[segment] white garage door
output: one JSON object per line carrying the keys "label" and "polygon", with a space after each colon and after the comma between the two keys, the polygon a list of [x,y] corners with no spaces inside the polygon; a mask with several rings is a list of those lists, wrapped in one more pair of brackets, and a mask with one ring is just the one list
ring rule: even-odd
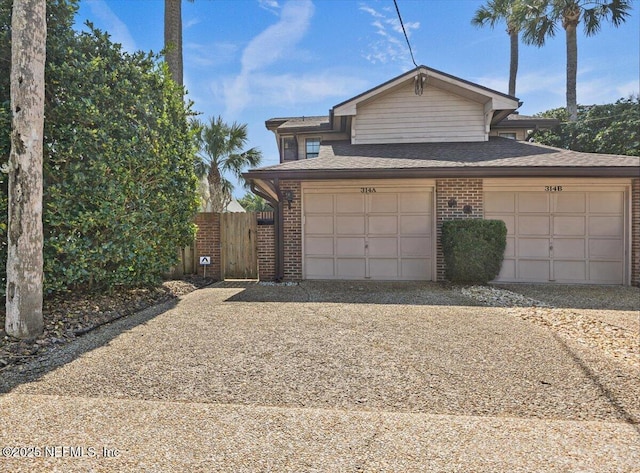
{"label": "white garage door", "polygon": [[566,186],[542,186],[543,191],[485,191],[485,219],[502,219],[508,227],[507,247],[501,272],[497,281],[583,283],[606,284],[623,284],[625,279],[625,190],[604,189],[595,191]]}
{"label": "white garage door", "polygon": [[304,224],[303,229],[304,274],[306,279],[366,279],[389,280],[431,280],[433,276],[433,188],[408,189],[378,185],[374,187],[314,188],[304,188],[303,197]]}

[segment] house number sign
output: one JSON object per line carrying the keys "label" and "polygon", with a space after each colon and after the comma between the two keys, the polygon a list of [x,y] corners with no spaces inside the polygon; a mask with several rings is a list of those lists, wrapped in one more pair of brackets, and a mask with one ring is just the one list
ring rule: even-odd
{"label": "house number sign", "polygon": [[372,187],[361,187],[360,189],[362,194],[363,193],[367,194],[370,193],[376,193],[376,188]]}
{"label": "house number sign", "polygon": [[557,185],[553,186],[545,186],[544,189],[547,192],[559,192],[563,191],[563,186],[560,186]]}

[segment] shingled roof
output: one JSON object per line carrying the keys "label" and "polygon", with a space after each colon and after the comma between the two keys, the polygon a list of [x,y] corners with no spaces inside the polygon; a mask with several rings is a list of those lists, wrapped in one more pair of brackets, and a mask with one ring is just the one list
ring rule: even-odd
{"label": "shingled roof", "polygon": [[387,177],[436,177],[474,175],[487,177],[515,175],[522,176],[544,176],[555,175],[640,177],[640,157],[578,152],[492,136],[487,142],[455,143],[375,144],[352,144],[348,141],[322,142],[318,158],[286,162],[281,164],[248,171],[246,177],[251,178],[272,177],[309,179],[351,177],[376,177],[383,174]]}

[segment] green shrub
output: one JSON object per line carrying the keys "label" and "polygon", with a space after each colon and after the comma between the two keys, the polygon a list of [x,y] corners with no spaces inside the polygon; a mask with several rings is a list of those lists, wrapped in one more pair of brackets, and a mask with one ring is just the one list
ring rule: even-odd
{"label": "green shrub", "polygon": [[[155,284],[177,260],[177,249],[192,241],[195,230],[193,218],[197,210],[195,136],[189,124],[192,106],[183,100],[183,89],[171,80],[168,69],[159,56],[142,52],[126,53],[105,34],[90,27],[88,32],[75,33],[72,27],[73,16],[77,8],[77,0],[47,0],[48,16],[44,153],[44,187],[43,206],[45,291],[50,293],[72,289],[97,289]],[[10,50],[8,46],[10,0],[0,0],[0,168],[8,161],[10,145],[9,86]],[[7,208],[7,175],[0,173],[0,295],[4,293],[5,283]]]}
{"label": "green shrub", "polygon": [[442,231],[442,245],[444,254],[446,278],[452,282],[465,283],[485,284],[495,278],[498,274],[502,264],[506,243],[507,228],[504,222],[500,220],[488,220],[470,219],[443,222]]}

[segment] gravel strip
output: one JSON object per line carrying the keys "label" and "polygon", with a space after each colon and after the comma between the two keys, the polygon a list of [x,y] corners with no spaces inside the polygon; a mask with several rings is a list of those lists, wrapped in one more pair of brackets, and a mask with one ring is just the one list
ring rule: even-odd
{"label": "gravel strip", "polygon": [[[640,369],[640,333],[638,329],[640,297],[640,292],[637,288],[597,287],[535,286],[519,286],[513,285],[511,290],[504,288],[488,286],[475,286],[459,288],[461,293],[487,306],[508,308],[508,314],[552,329],[563,337],[589,348],[597,350],[636,369]],[[611,317],[604,308],[611,307],[621,307],[623,312]],[[524,294],[534,294],[551,302],[542,301]],[[586,306],[594,306],[600,310],[582,309]]]}
{"label": "gravel strip", "polygon": [[[318,409],[99,399],[8,394],[0,398],[3,422],[0,432],[0,446],[58,446],[59,457],[23,458],[2,458],[3,469],[14,473],[49,472],[229,472],[238,473],[269,472],[436,472],[551,472],[633,473],[640,462],[640,450],[637,432],[628,424],[487,417],[452,416],[408,413],[351,411]],[[62,456],[62,446],[83,448],[84,455]],[[88,454],[88,448],[94,448],[95,456]]]}

